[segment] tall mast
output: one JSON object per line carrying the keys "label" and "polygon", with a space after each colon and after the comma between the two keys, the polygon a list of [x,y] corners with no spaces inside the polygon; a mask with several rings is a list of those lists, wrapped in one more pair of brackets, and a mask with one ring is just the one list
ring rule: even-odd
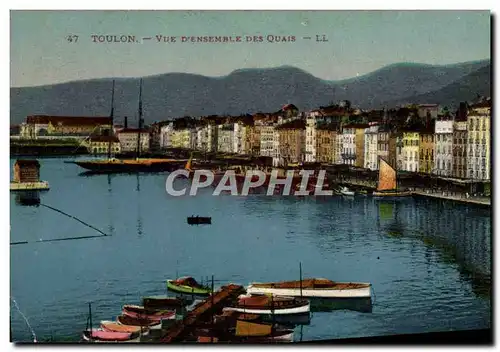
{"label": "tall mast", "polygon": [[137,158],[139,158],[140,154],[140,143],[141,139],[142,121],[142,79],[141,77],[140,82],[139,99],[138,118],[138,130],[137,149]]}
{"label": "tall mast", "polygon": [[108,159],[112,158],[111,157],[111,152],[112,140],[114,121],[114,96],[115,84],[115,80],[113,80],[112,83],[112,92],[111,105],[110,120],[111,118],[110,125],[108,147]]}

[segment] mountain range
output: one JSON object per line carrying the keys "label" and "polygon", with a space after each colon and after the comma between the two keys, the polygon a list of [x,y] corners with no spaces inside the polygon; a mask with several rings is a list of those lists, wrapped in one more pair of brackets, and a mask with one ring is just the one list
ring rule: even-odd
{"label": "mountain range", "polygon": [[[238,115],[248,113],[277,111],[285,104],[292,103],[302,110],[308,110],[343,100],[350,100],[352,105],[365,109],[397,106],[404,103],[438,103],[453,109],[462,101],[474,100],[478,95],[491,96],[491,64],[489,59],[443,66],[407,63],[393,64],[359,77],[337,81],[323,80],[295,67],[283,66],[277,68],[236,70],[224,77],[213,77],[184,73],[169,73],[145,77],[143,81],[143,116],[146,123],[184,116],[200,116],[216,114]],[[33,87],[16,87],[10,89],[11,103],[10,124],[22,123],[27,115],[42,114],[73,116],[108,116],[110,112],[112,78],[104,78]],[[117,78],[115,92],[115,118],[120,121],[127,115],[132,124],[137,116],[138,104],[139,78]]]}

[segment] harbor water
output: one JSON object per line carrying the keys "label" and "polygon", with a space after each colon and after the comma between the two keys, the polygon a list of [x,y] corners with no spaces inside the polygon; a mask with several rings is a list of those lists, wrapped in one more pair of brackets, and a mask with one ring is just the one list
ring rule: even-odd
{"label": "harbor water", "polygon": [[[101,320],[110,320],[119,315],[123,304],[140,304],[142,296],[165,294],[167,279],[185,275],[201,280],[214,275],[216,287],[230,282],[246,285],[251,282],[298,280],[301,262],[303,278],[318,277],[341,281],[370,282],[373,286],[372,307],[362,310],[355,304],[312,313],[310,324],[296,328],[295,340],[327,339],[486,328],[491,327],[491,209],[439,200],[410,198],[394,201],[382,201],[367,197],[288,197],[257,195],[244,197],[225,195],[216,197],[211,195],[212,189],[201,190],[197,196],[172,197],[165,192],[166,174],[114,175],[81,176],[82,169],[59,158],[41,159],[41,179],[50,182],[50,191],[40,193],[40,203],[65,211],[112,236],[46,243],[39,240],[98,235],[96,231],[46,207],[21,205],[20,194],[11,193],[11,242],[29,242],[11,246],[11,327],[13,341],[33,341],[32,329],[38,340],[78,341],[86,326],[88,302],[92,302],[94,325]],[[188,226],[186,218],[193,215],[212,217],[212,226]],[[178,180],[176,188],[190,181]]]}

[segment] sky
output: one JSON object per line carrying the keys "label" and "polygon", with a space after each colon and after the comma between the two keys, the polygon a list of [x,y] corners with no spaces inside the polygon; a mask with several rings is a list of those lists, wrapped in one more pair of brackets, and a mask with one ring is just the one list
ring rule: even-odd
{"label": "sky", "polygon": [[[85,79],[109,77],[137,77],[172,72],[185,72],[213,76],[224,76],[237,69],[277,67],[285,65],[298,67],[322,79],[337,80],[363,75],[393,63],[408,62],[443,65],[490,58],[490,11],[485,11],[11,11],[10,55],[11,59],[11,87],[36,86]],[[182,36],[242,36],[242,42],[230,43],[200,43],[182,42]],[[136,36],[133,43],[100,43],[93,35]],[[267,42],[268,35],[277,38],[295,36],[295,41]],[[158,42],[157,36],[176,36],[176,43]],[[263,36],[263,42],[246,42],[246,36]],[[326,41],[316,42],[316,34],[322,39],[324,34]],[[78,36],[78,40],[69,42],[68,36]],[[152,37],[148,41],[142,37]]]}

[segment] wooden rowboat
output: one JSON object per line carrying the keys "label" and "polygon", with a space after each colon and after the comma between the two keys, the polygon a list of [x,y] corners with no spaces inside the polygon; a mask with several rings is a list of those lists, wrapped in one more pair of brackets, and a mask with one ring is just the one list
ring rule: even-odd
{"label": "wooden rowboat", "polygon": [[86,341],[114,342],[120,342],[127,341],[132,339],[133,335],[132,333],[123,332],[119,332],[105,331],[101,329],[94,329],[90,330],[85,330],[82,337]]}
{"label": "wooden rowboat", "polygon": [[171,310],[156,310],[146,309],[142,306],[130,305],[125,305],[122,310],[122,314],[129,316],[133,318],[154,320],[158,321],[163,320],[175,319],[176,312]]}
{"label": "wooden rowboat", "polygon": [[134,318],[126,315],[121,315],[117,317],[117,322],[122,325],[135,326],[142,327],[146,327],[150,329],[157,329],[162,327],[162,325],[161,321],[155,320]]}
{"label": "wooden rowboat", "polygon": [[161,296],[151,296],[142,298],[143,306],[147,309],[170,308],[181,308],[187,304],[186,300],[180,299],[175,297]]}
{"label": "wooden rowboat", "polygon": [[232,307],[227,307],[222,310],[225,311],[237,311],[237,312],[254,314],[279,315],[304,314],[310,312],[310,304],[308,300],[291,297],[270,297],[265,295],[255,296],[240,296],[237,304]]}
{"label": "wooden rowboat", "polygon": [[140,326],[124,325],[117,322],[111,321],[101,321],[101,329],[105,331],[115,332],[132,333],[141,333],[141,329],[143,333],[147,331],[147,328],[141,328]]}
{"label": "wooden rowboat", "polygon": [[346,298],[363,297],[371,297],[371,283],[346,283],[336,282],[326,279],[313,278],[313,279],[268,283],[252,283],[247,288],[247,294],[271,294],[279,296],[302,297]]}
{"label": "wooden rowboat", "polygon": [[203,296],[210,295],[211,291],[210,288],[200,285],[194,278],[190,277],[182,277],[175,280],[167,280],[167,287],[169,291],[180,293],[188,294],[199,295]]}

